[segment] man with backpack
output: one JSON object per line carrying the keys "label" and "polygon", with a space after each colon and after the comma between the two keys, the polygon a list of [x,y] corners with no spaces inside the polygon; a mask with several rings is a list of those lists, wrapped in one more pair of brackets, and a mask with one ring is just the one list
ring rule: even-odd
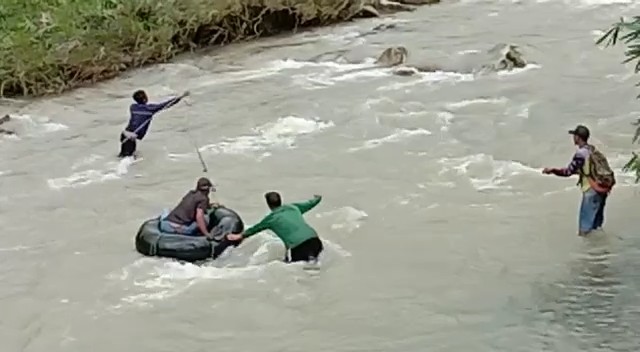
{"label": "man with backpack", "polygon": [[575,129],[568,131],[573,137],[574,143],[578,148],[574,155],[572,160],[566,168],[544,168],[543,174],[553,174],[560,177],[568,177],[578,173],[579,177],[578,183],[583,193],[582,202],[579,211],[579,236],[585,236],[592,231],[602,227],[604,220],[604,209],[608,195],[616,182],[614,174],[605,156],[593,146],[587,143],[591,133],[588,128],[582,125],[578,125]]}

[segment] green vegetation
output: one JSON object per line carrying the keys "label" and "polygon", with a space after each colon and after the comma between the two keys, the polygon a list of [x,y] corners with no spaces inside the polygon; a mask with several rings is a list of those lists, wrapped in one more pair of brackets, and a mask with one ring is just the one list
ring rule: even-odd
{"label": "green vegetation", "polygon": [[[634,63],[634,73],[640,72],[640,16],[635,16],[629,22],[622,19],[611,27],[596,43],[598,45],[606,41],[606,47],[613,46],[622,41],[626,47],[624,64],[631,62]],[[635,172],[637,184],[640,180],[640,156],[636,153],[632,151],[632,157],[623,168],[623,171],[631,171]],[[635,134],[631,144],[638,142],[640,135],[640,119],[631,124],[637,126]],[[636,86],[640,86],[639,82]]]}
{"label": "green vegetation", "polygon": [[114,77],[124,70],[154,63],[165,62],[181,52],[212,45],[219,45],[297,29],[304,26],[324,25],[352,19],[363,11],[363,1],[357,0],[32,0],[1,0],[0,5],[0,29],[2,33],[0,40],[0,96],[37,96],[57,93],[86,84]]}

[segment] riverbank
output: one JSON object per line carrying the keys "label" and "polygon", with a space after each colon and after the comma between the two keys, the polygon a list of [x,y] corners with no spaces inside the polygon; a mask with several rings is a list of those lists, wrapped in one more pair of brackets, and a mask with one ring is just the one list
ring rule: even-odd
{"label": "riverbank", "polygon": [[169,61],[178,54],[203,47],[226,44],[294,31],[298,28],[329,25],[364,17],[373,17],[392,12],[415,10],[415,5],[439,4],[440,0],[402,0],[395,2],[380,0],[172,0],[153,1],[143,0],[43,0],[34,2],[7,0],[0,9],[0,17],[4,19],[0,25],[6,36],[0,43],[0,49],[3,59],[0,63],[0,97],[29,96],[33,97],[60,93],[75,88],[115,77],[126,70]]}

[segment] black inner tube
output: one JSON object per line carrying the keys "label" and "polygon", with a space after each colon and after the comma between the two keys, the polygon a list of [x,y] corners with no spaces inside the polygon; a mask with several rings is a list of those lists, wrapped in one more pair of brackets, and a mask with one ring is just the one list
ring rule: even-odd
{"label": "black inner tube", "polygon": [[234,241],[229,241],[225,236],[232,233],[241,233],[244,229],[244,224],[240,216],[234,211],[225,207],[218,207],[209,213],[209,218],[208,231],[213,237],[213,241],[215,242],[212,255],[214,260],[217,258],[230,246],[236,247],[241,244],[242,240]]}

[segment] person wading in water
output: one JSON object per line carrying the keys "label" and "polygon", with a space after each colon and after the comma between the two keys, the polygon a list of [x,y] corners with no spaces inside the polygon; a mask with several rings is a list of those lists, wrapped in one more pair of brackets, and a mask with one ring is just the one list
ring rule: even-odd
{"label": "person wading in water", "polygon": [[304,219],[303,214],[314,208],[321,201],[322,197],[316,194],[313,199],[303,202],[287,204],[282,204],[282,200],[280,194],[276,192],[269,192],[265,194],[266,202],[271,212],[263,218],[260,222],[249,228],[240,234],[231,234],[227,235],[227,239],[231,241],[239,241],[254,235],[265,230],[270,230],[283,241],[285,246],[289,253],[286,262],[296,262],[301,261],[312,262],[316,262],[319,255],[323,250],[323,244],[317,233]]}
{"label": "person wading in water", "polygon": [[118,156],[121,158],[135,156],[137,145],[137,140],[142,140],[146,134],[150,125],[151,121],[155,114],[174,105],[190,94],[187,90],[181,95],[157,104],[152,103],[148,103],[148,98],[146,92],[142,90],[137,90],[133,95],[134,102],[130,106],[130,117],[129,122],[120,136],[120,152]]}
{"label": "person wading in water", "polygon": [[614,185],[616,184],[614,173],[611,169],[605,156],[593,146],[587,143],[591,133],[588,128],[582,125],[578,125],[575,129],[568,131],[573,137],[573,142],[578,147],[569,165],[565,168],[543,168],[543,174],[552,174],[561,177],[568,177],[577,174],[579,175],[578,185],[580,186],[583,195],[579,211],[579,236],[584,236],[597,229],[601,228],[604,222],[604,211],[607,198]]}

